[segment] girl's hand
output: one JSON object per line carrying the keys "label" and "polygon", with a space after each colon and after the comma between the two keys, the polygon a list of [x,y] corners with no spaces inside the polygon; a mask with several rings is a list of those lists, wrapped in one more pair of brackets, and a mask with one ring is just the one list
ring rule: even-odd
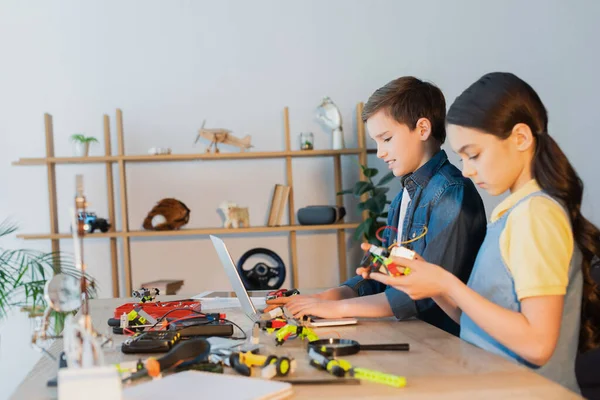
{"label": "girl's hand", "polygon": [[409,275],[394,276],[373,272],[368,276],[364,268],[357,268],[356,273],[363,276],[365,279],[369,278],[393,287],[408,294],[414,300],[444,295],[452,276],[449,272],[437,265],[429,263],[424,260],[417,254],[414,260],[396,257],[391,258],[396,265],[400,265],[399,270],[403,271],[403,267],[407,267],[411,270]]}

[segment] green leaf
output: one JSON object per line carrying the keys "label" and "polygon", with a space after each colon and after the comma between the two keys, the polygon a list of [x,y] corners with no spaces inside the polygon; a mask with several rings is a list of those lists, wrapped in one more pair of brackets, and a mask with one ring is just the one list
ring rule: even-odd
{"label": "green leaf", "polygon": [[377,184],[376,186],[379,186],[384,185],[392,181],[395,177],[395,176],[391,170],[390,172],[383,177]]}
{"label": "green leaf", "polygon": [[367,209],[367,201],[363,202],[358,203],[357,208],[358,211],[361,212]]}
{"label": "green leaf", "polygon": [[373,191],[374,196],[381,195],[385,195],[388,191],[389,193],[390,188],[388,187],[376,187]]}
{"label": "green leaf", "polygon": [[[0,248],[0,320],[6,316],[9,309],[17,307],[22,308],[34,314],[44,310],[46,306],[44,298],[44,288],[46,283],[54,274],[62,272],[74,276],[79,279],[81,278],[81,270],[77,269],[72,258],[62,253],[46,253],[36,250],[24,249],[6,250]],[[16,226],[5,221],[0,224],[0,238],[15,232]],[[86,274],[85,278],[90,284],[88,293],[91,298],[96,297],[96,285],[92,278]]]}
{"label": "green leaf", "polygon": [[353,193],[353,189],[347,189],[336,193],[336,195],[342,195],[349,194]]}
{"label": "green leaf", "polygon": [[387,211],[383,213],[378,217],[386,219],[388,218],[388,213]]}
{"label": "green leaf", "polygon": [[385,207],[385,203],[386,199],[385,195],[379,195],[368,199],[365,203],[365,208],[377,215],[380,215],[383,211]]}
{"label": "green leaf", "polygon": [[354,240],[360,240],[363,236],[365,232],[368,228],[368,226],[371,220],[367,219],[368,220],[363,221],[357,228],[354,233]]}
{"label": "green leaf", "polygon": [[373,168],[364,168],[363,171],[364,175],[369,178],[373,177],[377,175],[379,171],[377,169]]}
{"label": "green leaf", "polygon": [[373,197],[379,206],[381,210],[377,213],[380,214],[383,212],[387,200],[385,194],[379,194]]}
{"label": "green leaf", "polygon": [[356,182],[353,192],[356,197],[360,197],[363,194],[374,188],[372,184],[370,182],[358,181],[360,182]]}
{"label": "green leaf", "polygon": [[364,207],[372,213],[376,215],[380,213],[381,210],[380,209],[375,199],[371,198],[366,201]]}
{"label": "green leaf", "polygon": [[98,142],[98,140],[94,137],[86,137],[85,135],[81,134],[75,134],[71,135],[71,140],[75,142],[88,143],[94,142]]}

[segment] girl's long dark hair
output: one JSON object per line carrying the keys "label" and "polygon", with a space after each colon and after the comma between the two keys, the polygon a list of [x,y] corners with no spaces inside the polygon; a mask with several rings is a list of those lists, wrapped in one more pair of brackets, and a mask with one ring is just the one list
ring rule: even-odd
{"label": "girl's long dark hair", "polygon": [[591,275],[592,261],[595,256],[600,255],[600,231],[581,214],[583,187],[582,181],[558,145],[548,133],[548,117],[547,112],[540,98],[531,86],[513,74],[496,72],[485,75],[464,91],[455,101],[450,108],[447,115],[447,123],[477,129],[504,139],[510,135],[514,126],[520,122],[528,125],[535,137],[536,146],[532,166],[533,176],[544,191],[565,205],[570,217],[574,239],[583,256],[582,270],[584,279],[579,346],[581,352],[600,346],[600,292]]}

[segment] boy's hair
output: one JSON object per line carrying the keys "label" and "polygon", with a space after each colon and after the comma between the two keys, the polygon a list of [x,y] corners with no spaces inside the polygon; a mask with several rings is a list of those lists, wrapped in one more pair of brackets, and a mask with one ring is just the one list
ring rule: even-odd
{"label": "boy's hair", "polygon": [[386,110],[389,116],[398,122],[406,125],[413,131],[416,127],[417,121],[421,118],[427,118],[431,124],[431,136],[441,144],[445,142],[446,134],[445,120],[446,114],[446,105],[444,95],[438,87],[430,83],[422,81],[412,76],[404,76],[390,82],[378,89],[371,95],[363,109],[362,116],[363,122],[381,110]]}

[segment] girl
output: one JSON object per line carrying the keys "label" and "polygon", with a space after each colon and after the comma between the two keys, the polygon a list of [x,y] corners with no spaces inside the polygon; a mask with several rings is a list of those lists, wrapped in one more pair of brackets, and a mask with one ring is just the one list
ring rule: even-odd
{"label": "girl", "polygon": [[[491,73],[482,77],[461,94],[450,108],[447,117],[449,142],[463,160],[463,174],[494,196],[509,190],[511,194],[494,210],[467,286],[445,270],[418,257],[414,260],[393,259],[411,270],[409,275],[396,277],[373,273],[370,278],[395,287],[415,299],[430,297],[453,319],[461,324],[461,338],[482,348],[536,369],[541,374],[579,393],[573,366],[578,349],[584,351],[598,346],[600,341],[600,298],[598,290],[590,275],[590,263],[594,255],[600,254],[600,231],[581,215],[580,209],[583,189],[582,182],[562,151],[547,131],[548,121],[546,109],[535,91],[525,82],[510,73]],[[359,268],[356,272],[366,277],[366,271]]]}

